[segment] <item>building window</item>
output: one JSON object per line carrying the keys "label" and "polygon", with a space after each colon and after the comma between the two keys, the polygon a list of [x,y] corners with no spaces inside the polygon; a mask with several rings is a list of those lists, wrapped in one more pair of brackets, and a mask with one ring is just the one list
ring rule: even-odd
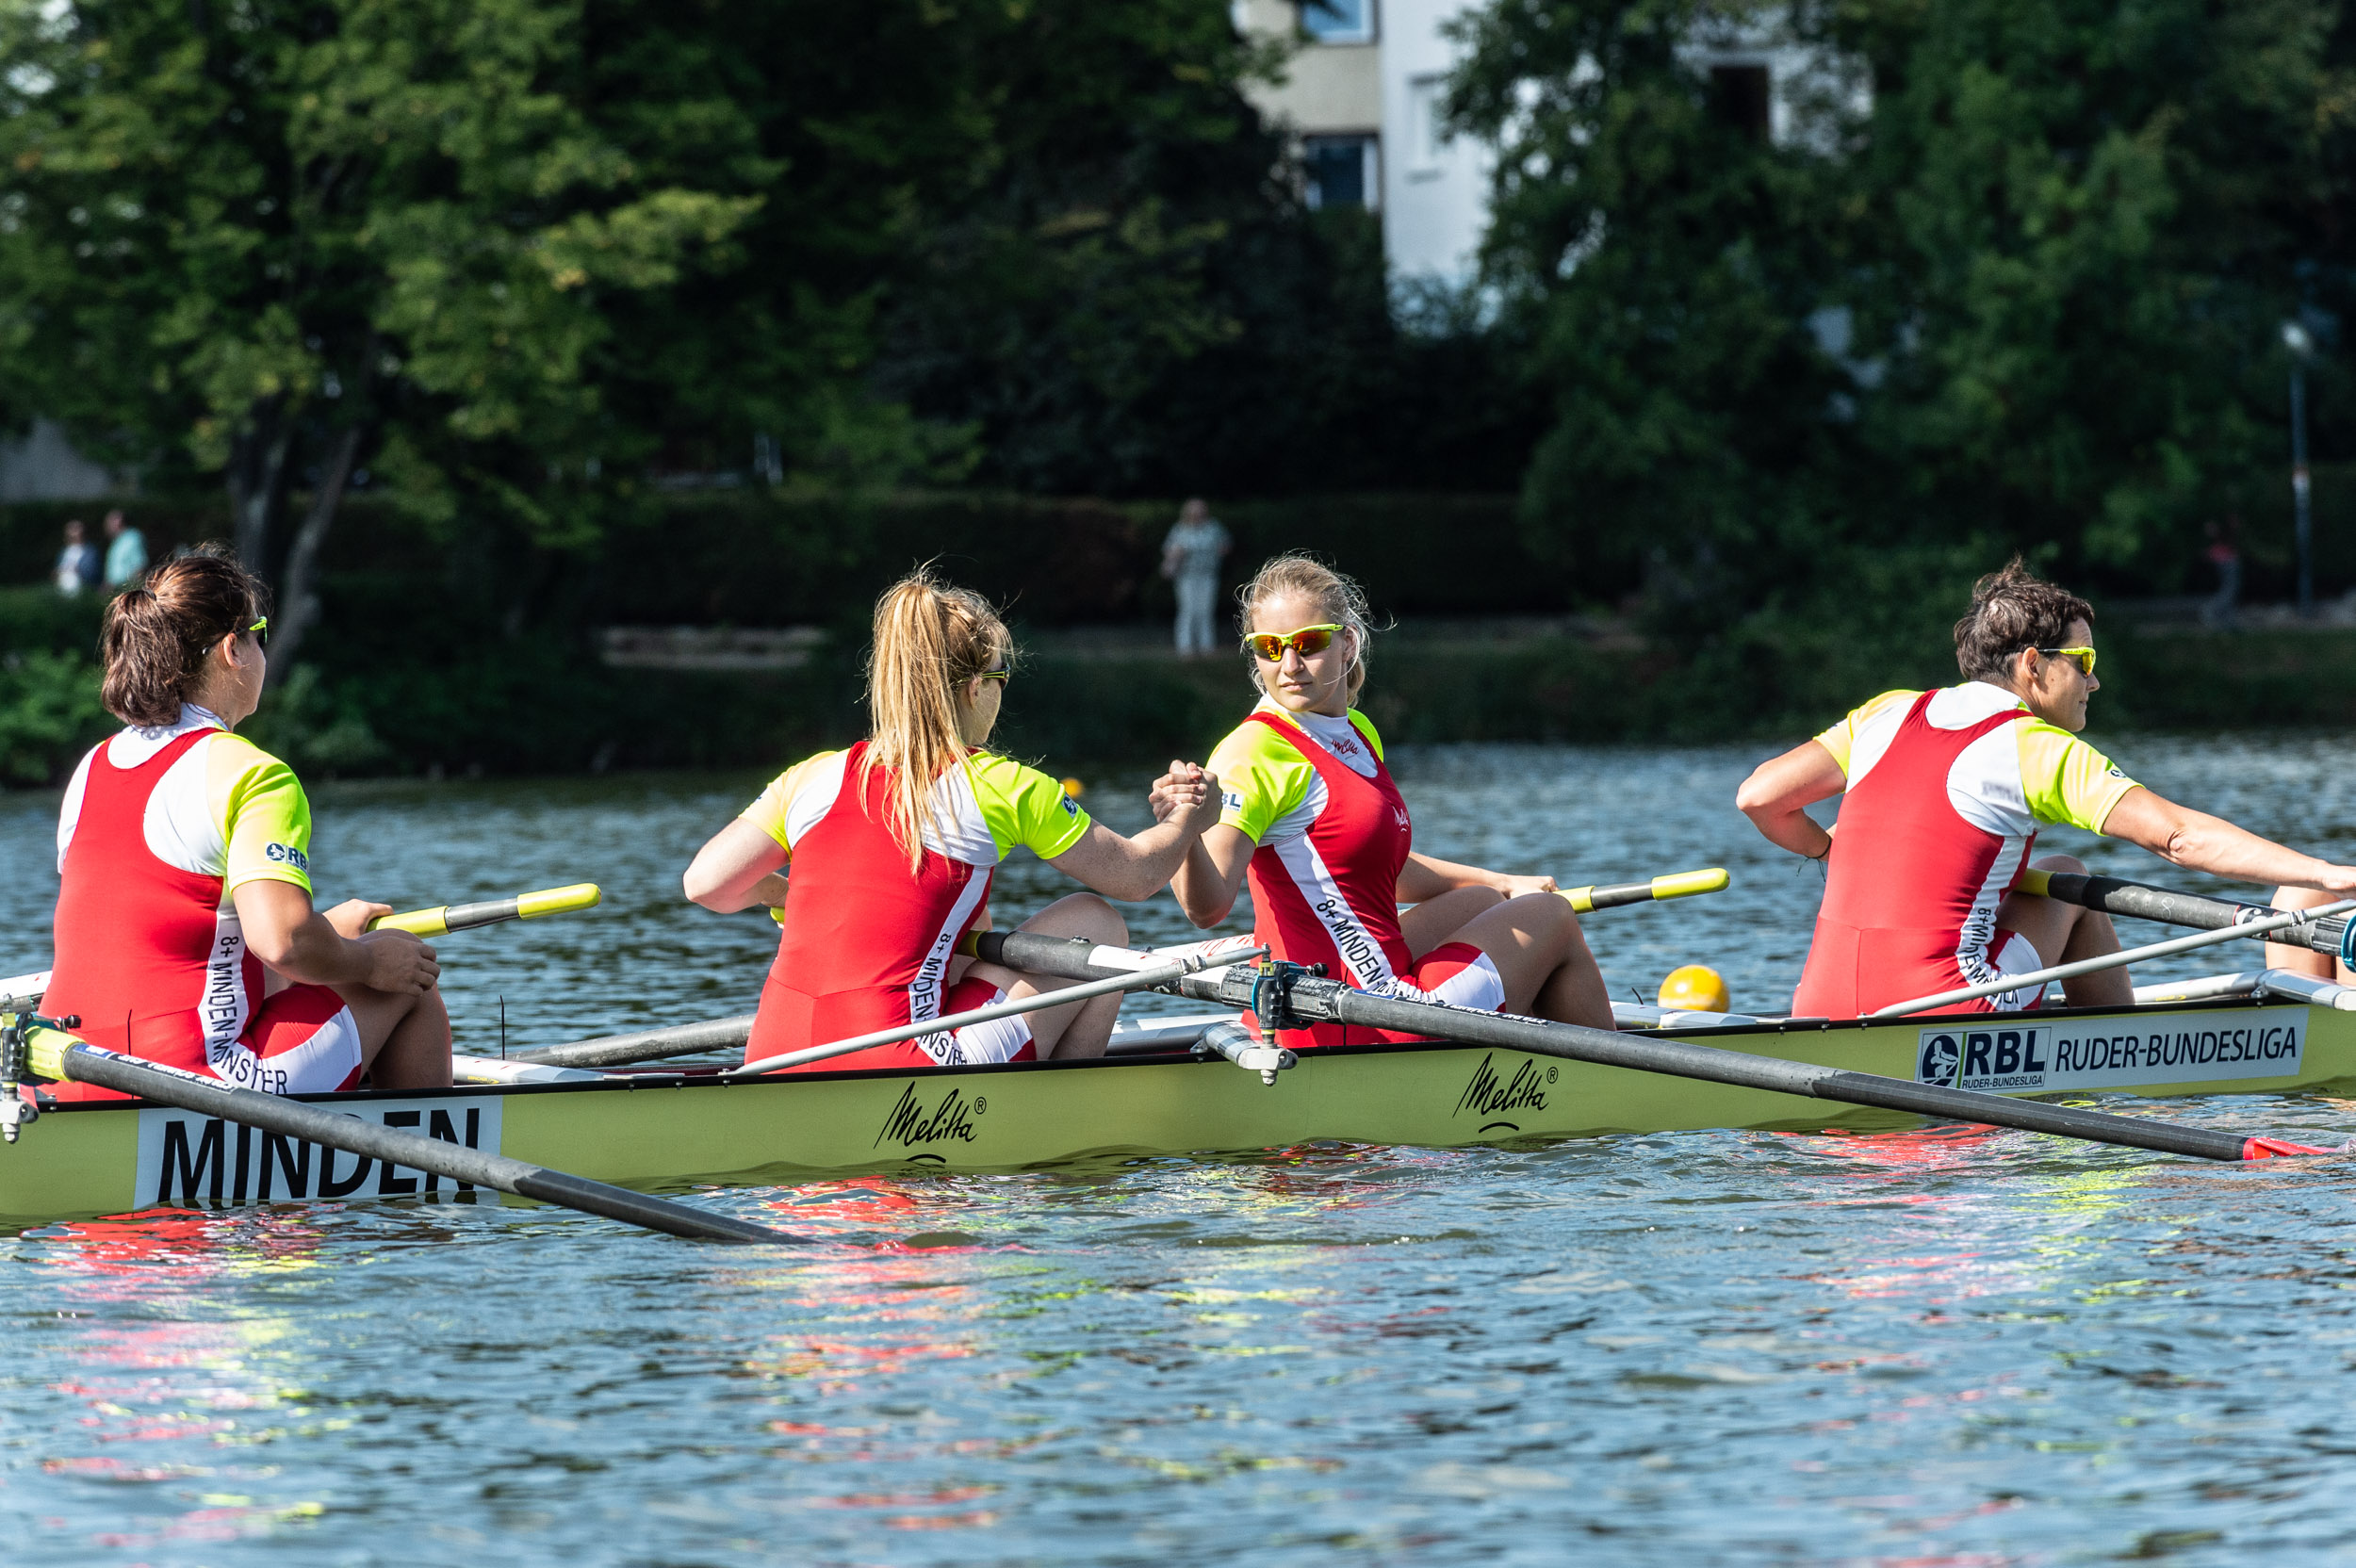
{"label": "building window", "polygon": [[1448,78],[1438,74],[1412,78],[1408,84],[1410,167],[1421,172],[1437,173],[1448,139],[1445,117]]}
{"label": "building window", "polygon": [[1713,110],[1721,120],[1761,142],[1771,139],[1771,80],[1768,67],[1759,64],[1713,65],[1710,72]]}
{"label": "building window", "polygon": [[1378,205],[1379,172],[1377,139],[1368,135],[1305,138],[1302,150],[1306,204],[1311,208],[1344,207],[1372,209]]}
{"label": "building window", "polygon": [[1308,35],[1321,43],[1367,43],[1375,41],[1374,0],[1300,0],[1301,26]]}

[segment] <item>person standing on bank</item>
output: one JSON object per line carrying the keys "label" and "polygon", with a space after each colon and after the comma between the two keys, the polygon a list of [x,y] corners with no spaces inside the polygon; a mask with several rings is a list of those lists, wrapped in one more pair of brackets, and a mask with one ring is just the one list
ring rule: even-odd
{"label": "person standing on bank", "polygon": [[[1735,803],[1772,843],[1827,864],[1825,892],[1792,1010],[1795,1016],[1850,1018],[1916,998],[2120,951],[2107,915],[2016,890],[2041,824],[2062,823],[2138,844],[2176,865],[2236,880],[2294,884],[2345,897],[2356,890],[2356,872],[2275,844],[2220,819],[2174,804],[2131,779],[2082,739],[2090,695],[2100,688],[2088,602],[2036,577],[2018,560],[1975,584],[1971,612],[1953,628],[1963,684],[1933,692],[1891,691],[1875,697],[1821,736],[1759,766],[1740,789]],[[2125,1006],[2133,1002],[2130,975],[2122,966],[2066,980],[2063,993],[2072,1006]],[[2042,987],[1955,1004],[1949,1011],[2017,1011],[2039,1004]],[[1836,837],[1806,815],[1805,806],[1845,792]],[[2053,855],[2035,863],[2048,872],[2084,872],[2076,858]]]}
{"label": "person standing on bank", "polygon": [[[1215,747],[1208,766],[1224,790],[1221,817],[1188,853],[1172,885],[1182,908],[1199,928],[1224,921],[1248,879],[1256,919],[1252,939],[1282,961],[1326,965],[1329,975],[1369,992],[1613,1029],[1610,999],[1575,915],[1549,877],[1505,874],[1414,853],[1411,818],[1385,763],[1375,725],[1350,706],[1365,684],[1369,613],[1358,584],[1306,555],[1284,555],[1268,562],[1239,596],[1245,656],[1262,698],[1243,723]],[[1291,1049],[1420,1037],[1322,1022],[1280,1037]]]}
{"label": "person standing on bank", "polygon": [[[80,1016],[77,1036],[94,1044],[264,1092],[297,1094],[355,1088],[418,1089],[451,1084],[450,1038],[434,949],[404,931],[366,929],[391,906],[354,899],[322,913],[312,906],[308,798],[288,767],[233,732],[258,706],[267,674],[263,585],[216,546],[170,561],[106,606],[101,634],[104,704],[128,727],[84,757],[63,795],[57,835],[60,889],[54,924],[55,960],[43,1013]],[[121,1098],[92,1086],[59,1084],[57,1099]]]}
{"label": "person standing on bank", "polygon": [[148,553],[142,532],[138,528],[128,526],[124,512],[117,509],[108,511],[103,525],[107,543],[104,560],[104,585],[108,588],[122,588],[136,580],[148,564]]}
{"label": "person standing on bank", "polygon": [[1179,518],[1164,541],[1161,575],[1173,582],[1178,608],[1174,630],[1176,650],[1182,658],[1213,653],[1216,636],[1215,609],[1219,596],[1221,563],[1233,545],[1227,530],[1209,514],[1206,503],[1199,498],[1185,501]]}
{"label": "person standing on bank", "polygon": [[80,518],[68,520],[63,529],[63,546],[53,571],[53,581],[59,594],[73,596],[90,591],[99,584],[100,560],[96,547],[88,541],[86,526]]}

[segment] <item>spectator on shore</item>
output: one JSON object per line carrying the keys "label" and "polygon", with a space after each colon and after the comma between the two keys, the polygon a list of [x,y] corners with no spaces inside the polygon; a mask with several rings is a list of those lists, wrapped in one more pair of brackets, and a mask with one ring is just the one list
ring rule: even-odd
{"label": "spectator on shore", "polygon": [[96,547],[88,541],[86,528],[81,518],[68,520],[64,527],[64,544],[54,569],[54,580],[58,593],[71,596],[92,590],[98,586],[100,578],[100,560]]}
{"label": "spectator on shore", "polygon": [[128,525],[123,510],[108,511],[103,525],[107,543],[104,564],[104,585],[111,589],[125,586],[139,577],[148,564],[148,552],[142,531]]}
{"label": "spectator on shore", "polygon": [[1215,645],[1214,608],[1219,595],[1220,564],[1232,543],[1229,532],[1210,515],[1205,502],[1198,498],[1185,501],[1178,521],[1166,537],[1160,572],[1175,585],[1177,612],[1174,632],[1176,650],[1182,658],[1213,653]]}
{"label": "spectator on shore", "polygon": [[2234,624],[2242,574],[2242,562],[2238,547],[2239,515],[2234,513],[2222,523],[2213,519],[2203,529],[2209,542],[2203,553],[2207,562],[2217,569],[2217,582],[2214,595],[2203,604],[2201,618],[2205,625],[2219,629],[2230,629]]}

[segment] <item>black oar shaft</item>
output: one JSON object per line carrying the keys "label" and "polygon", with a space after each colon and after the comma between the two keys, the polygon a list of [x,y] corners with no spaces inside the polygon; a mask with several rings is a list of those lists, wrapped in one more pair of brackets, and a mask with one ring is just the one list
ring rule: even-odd
{"label": "black oar shaft", "polygon": [[[2282,911],[2264,906],[2201,896],[2101,875],[2062,873],[2032,873],[2022,882],[2025,890],[2102,912],[2202,929],[2222,929]],[[2308,924],[2267,933],[2266,940],[2329,954],[2339,952],[2348,918],[2329,917]],[[2043,887],[2034,885],[2041,877]]]}
{"label": "black oar shaft", "polygon": [[207,1080],[85,1044],[74,1044],[61,1052],[63,1076],[205,1116],[215,1117],[406,1168],[685,1237],[735,1242],[789,1242],[800,1239],[747,1221],[335,1113],[308,1103]]}
{"label": "black oar shaft", "polygon": [[[1290,1005],[1305,1021],[1337,1022],[1815,1099],[2012,1128],[2222,1161],[2266,1157],[2278,1150],[2238,1135],[1918,1083],[1665,1038],[1378,996],[1329,980],[1301,977],[1290,984]],[[1039,972],[1086,978],[1085,944],[1009,932],[1001,939],[1002,960]],[[1187,997],[1234,1006],[1251,1005],[1254,972],[1239,968],[1187,977],[1178,988]]]}

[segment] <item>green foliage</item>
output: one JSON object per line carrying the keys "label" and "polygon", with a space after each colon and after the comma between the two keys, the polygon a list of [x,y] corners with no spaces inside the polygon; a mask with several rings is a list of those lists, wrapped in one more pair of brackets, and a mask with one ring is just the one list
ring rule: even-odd
{"label": "green foliage", "polygon": [[[2284,452],[2280,320],[2345,278],[2337,181],[2356,100],[2334,10],[2322,0],[2068,0],[2030,7],[2009,0],[1858,0],[1773,8],[1740,0],[1500,0],[1464,25],[1473,52],[1453,86],[1459,122],[1502,141],[1489,263],[1555,402],[1525,487],[1526,514],[1541,545],[1588,565],[1647,551],[1656,600],[1671,611],[1736,613],[1785,594],[1846,599],[1853,547],[1976,545],[1982,564],[2026,547],[2084,583],[2170,577],[2199,543],[2201,522],[2233,508],[2241,476]],[[1788,123],[1774,141],[1753,138],[1715,103],[1693,44],[1775,41],[1814,52],[1814,76],[1783,83]]]}

